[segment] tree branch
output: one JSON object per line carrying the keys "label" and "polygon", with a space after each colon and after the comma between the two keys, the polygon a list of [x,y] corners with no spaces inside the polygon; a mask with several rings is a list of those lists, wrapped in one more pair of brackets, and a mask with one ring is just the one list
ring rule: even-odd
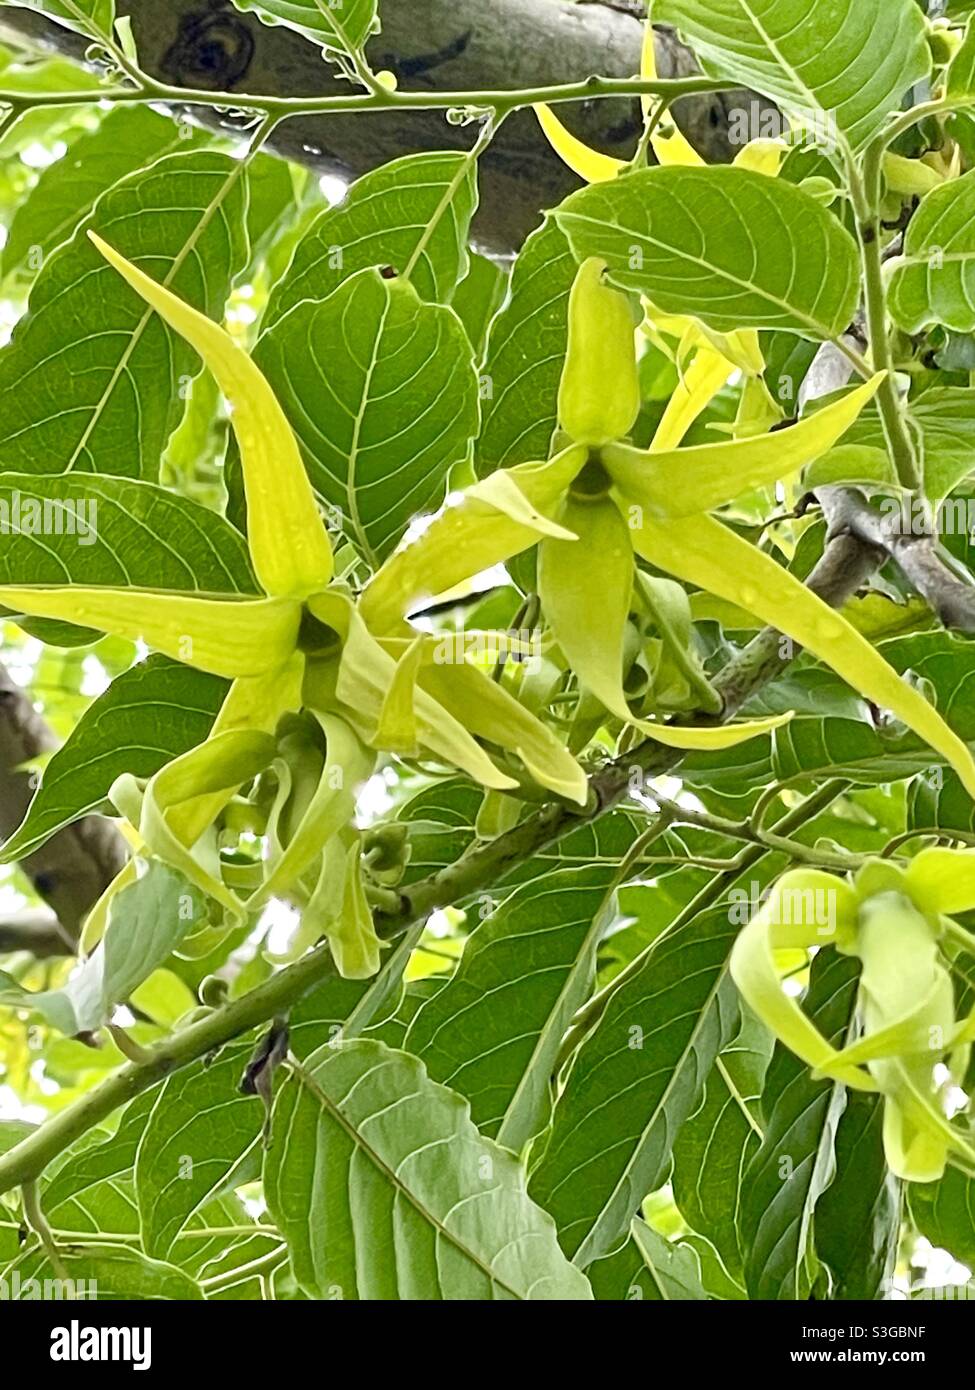
{"label": "tree branch", "polygon": [[[368,48],[373,68],[393,71],[404,91],[516,89],[584,80],[594,73],[609,77],[630,77],[639,72],[642,24],[631,12],[600,0],[584,4],[558,0],[380,0],[383,28]],[[278,96],[349,95],[351,89],[322,58],[318,47],[286,27],[268,27],[223,0],[122,0],[117,9],[131,18],[143,68],[154,79],[189,87]],[[351,116],[318,116],[287,121],[273,134],[271,149],[319,170],[352,178],[404,154],[432,149],[470,148],[471,132],[446,123],[441,112],[393,112]],[[512,116],[482,162],[481,206],[474,230],[479,242],[494,252],[511,252],[538,222],[541,209],[557,204],[580,183],[551,150],[530,111]],[[634,150],[642,122],[636,100],[592,100],[565,109],[565,120],[581,138],[610,154],[628,159]],[[675,105],[675,117],[710,163],[728,162],[733,153],[728,140],[728,111],[754,98],[730,92],[683,99]],[[0,10],[0,35],[41,44],[82,59],[86,42],[29,9]],[[658,31],[658,67],[661,78],[685,77],[695,71],[694,59],[670,31]],[[227,124],[227,114],[212,113],[210,123]]]}
{"label": "tree branch", "polygon": [[[37,1178],[49,1162],[67,1146],[122,1105],[173,1072],[287,1010],[335,971],[327,942],[241,998],[219,1008],[212,1015],[177,1032],[152,1049],[147,1063],[126,1065],[86,1095],[57,1114],[0,1159],[0,1193]],[[513,867],[531,858],[579,826],[598,819],[625,797],[636,769],[649,779],[674,770],[681,762],[682,752],[649,741],[611,762],[591,778],[589,802],[583,812],[563,804],[550,804],[511,830],[401,893],[398,914],[376,913],[377,928],[387,940],[394,940],[438,908],[458,903],[484,889],[493,888]],[[715,683],[725,702],[725,719],[791,660],[777,634],[766,629],[724,668]],[[881,553],[848,535],[831,542],[807,584],[834,607],[848,601],[873,570]]]}
{"label": "tree branch", "polygon": [[37,959],[74,954],[75,943],[63,928],[54,914],[43,909],[24,911],[5,921],[0,921],[0,955],[26,951]]}
{"label": "tree branch", "polygon": [[963,579],[951,569],[936,538],[924,530],[919,533],[911,529],[911,516],[903,516],[900,512],[883,516],[872,508],[863,495],[854,488],[823,487],[816,494],[827,518],[831,536],[845,535],[882,552],[884,558],[894,561],[910,584],[925,600],[946,628],[975,633],[975,585]]}

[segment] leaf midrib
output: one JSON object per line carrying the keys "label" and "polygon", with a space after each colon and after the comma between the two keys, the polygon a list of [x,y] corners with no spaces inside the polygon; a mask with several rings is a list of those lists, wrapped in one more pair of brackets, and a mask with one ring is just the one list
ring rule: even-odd
{"label": "leaf midrib", "polygon": [[[357,1148],[361,1150],[393,1187],[435,1231],[482,1272],[492,1285],[497,1285],[517,1301],[524,1301],[522,1293],[511,1287],[483,1261],[477,1253],[469,1248],[443,1224],[440,1218],[426,1208],[379,1154],[322,1088],[309,1070],[295,1058],[289,1058],[289,1065],[298,1082],[303,1085],[343,1130]],[[373,1070],[386,1064],[381,1060]]]}

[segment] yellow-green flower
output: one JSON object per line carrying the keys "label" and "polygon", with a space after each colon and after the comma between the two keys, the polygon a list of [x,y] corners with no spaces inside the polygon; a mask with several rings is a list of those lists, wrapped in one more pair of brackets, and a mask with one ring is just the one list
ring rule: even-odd
{"label": "yellow-green flower", "polygon": [[[941,1178],[949,1158],[968,1171],[975,1171],[975,1142],[949,1121],[951,1093],[965,1074],[975,1027],[975,1014],[957,1021],[952,981],[941,946],[949,935],[961,935],[970,950],[968,934],[949,920],[952,914],[975,908],[975,852],[932,847],[921,852],[906,869],[887,861],[869,861],[851,882],[816,870],[795,870],[783,876],[737,939],[731,957],[731,972],[744,999],[784,1044],[811,1067],[815,1076],[829,1076],[857,1090],[878,1092],[884,1096],[884,1146],[893,1173],[910,1181],[927,1182]],[[841,1049],[834,1048],[781,986],[775,952],[830,946],[862,962],[857,1013],[860,1035]]]}
{"label": "yellow-green flower", "polygon": [[[975,796],[975,763],[968,748],[921,694],[904,682],[867,640],[778,563],[709,514],[742,493],[794,475],[843,436],[878,389],[882,373],[789,429],[694,447],[661,447],[660,434],[645,451],[614,435],[632,428],[639,405],[633,389],[636,359],[633,325],[623,294],[604,283],[600,262],[589,260],[579,271],[570,303],[569,346],[559,399],[565,448],[550,460],[499,471],[468,489],[458,504],[447,507],[419,539],[393,555],[365,589],[359,608],[373,632],[401,632],[402,617],[422,600],[435,596],[437,581],[450,588],[472,572],[506,560],[538,543],[539,585],[546,621],[581,685],[611,712],[660,742],[687,749],[723,748],[776,727],[783,718],[697,728],[639,720],[630,709],[623,686],[624,644],[637,556],[664,573],[727,600],[780,630],[825,662],[867,698],[896,715],[941,754]],[[675,418],[666,416],[660,429],[671,439]],[[599,375],[586,377],[587,360],[601,365]]]}
{"label": "yellow-green flower", "polygon": [[[428,655],[424,644],[403,644],[400,634],[370,631],[348,589],[335,581],[332,548],[291,427],[263,374],[222,328],[188,306],[90,232],[97,247],[140,296],[198,351],[226,396],[240,450],[248,517],[248,547],[263,598],[203,595],[126,588],[36,585],[0,587],[0,602],[14,612],[64,620],[145,643],[155,651],[233,681],[208,740],[164,768],[145,784],[125,775],[112,788],[111,799],[137,830],[140,843],[178,866],[233,917],[258,907],[273,893],[291,890],[352,819],[356,794],[384,748],[428,758],[462,770],[491,790],[512,790],[521,784],[503,765],[513,757],[546,788],[583,804],[587,794],[585,775],[554,735],[505,691],[467,664],[421,672]],[[288,844],[270,865],[263,885],[244,902],[224,884],[213,822],[241,787],[275,762],[275,732],[284,714],[309,708],[319,721],[327,748],[320,782]],[[369,944],[360,921],[353,950],[318,898],[315,915],[339,935],[350,969],[360,972],[378,961],[378,943]],[[342,857],[349,883],[342,900],[352,912],[362,896],[351,880],[359,874],[359,855],[346,842]],[[96,906],[86,938],[91,944],[103,927],[109,900],[134,871],[128,867]],[[450,575],[433,569],[430,577],[440,590],[449,587]],[[547,522],[540,530],[564,534]]]}

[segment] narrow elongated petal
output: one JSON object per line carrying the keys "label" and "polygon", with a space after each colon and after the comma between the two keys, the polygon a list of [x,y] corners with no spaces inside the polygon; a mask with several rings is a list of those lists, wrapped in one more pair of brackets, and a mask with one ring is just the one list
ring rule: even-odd
{"label": "narrow elongated petal", "polygon": [[[931,1027],[930,1020],[932,1004],[936,1002],[940,983],[933,981],[928,989],[908,1013],[884,1026],[873,1030],[837,1052],[835,1063],[841,1065],[860,1065],[904,1054],[920,1053],[930,1046]],[[954,1042],[956,1030],[951,1029],[945,1042]]]}
{"label": "narrow elongated petal", "polygon": [[896,1059],[889,1064],[896,1075],[896,1092],[888,1096],[885,1105],[884,1145],[888,1163],[895,1174],[909,1181],[922,1182],[936,1181],[942,1177],[949,1154],[954,1154],[964,1161],[970,1172],[975,1166],[975,1146],[949,1120],[929,1096],[927,1084],[929,1068],[923,1067],[919,1077],[908,1060]]}
{"label": "narrow elongated petal", "polygon": [[[282,667],[265,675],[239,678],[231,686],[211,730],[211,738],[230,732],[245,732],[273,734],[280,718],[285,712],[301,708],[301,685],[305,664],[304,656],[297,651]],[[174,833],[183,844],[192,845],[221,812],[237,790],[236,786],[192,798],[170,810],[167,820]]]}
{"label": "narrow elongated petal", "polygon": [[[644,298],[645,319],[641,330],[670,360],[683,364],[700,346],[709,347],[728,361],[727,375],[722,378],[715,390],[719,389],[736,368],[748,376],[760,376],[766,367],[757,330],[743,330],[722,334],[691,317],[665,314]],[[668,343],[664,335],[677,339],[679,344],[676,353]]]}
{"label": "narrow elongated petal", "polygon": [[672,394],[650,445],[650,452],[655,453],[675,449],[693,423],[727,382],[735,370],[735,364],[716,350],[709,346],[700,348]]}
{"label": "narrow elongated petal", "polygon": [[338,972],[344,979],[368,979],[375,975],[380,967],[382,943],[377,935],[373,917],[366,898],[361,872],[361,837],[351,832],[332,839],[326,847],[318,885],[302,915],[301,937],[310,943],[312,935],[327,935]]}
{"label": "narrow elongated petal", "polygon": [[883,658],[841,615],[833,610],[772,559],[713,518],[698,516],[657,524],[647,520],[630,528],[635,550],[657,568],[743,608],[790,637],[836,671],[853,688],[880,707],[891,711],[951,764],[971,795],[975,796],[975,762],[967,746],[923,696],[902,680]]}
{"label": "narrow elongated petal", "polygon": [[544,613],[559,646],[582,686],[598,698],[607,709],[628,723],[633,721],[621,683],[625,628],[631,605],[634,568],[633,551],[628,530],[616,504],[608,497],[588,502],[571,497],[565,500],[559,515],[578,529],[576,543],[545,539],[539,549],[538,582]]}
{"label": "narrow elongated petal", "polygon": [[418,748],[415,703],[417,677],[424,658],[424,649],[428,639],[422,634],[411,641],[396,663],[394,676],[383,703],[377,730],[377,741],[384,749],[415,758]]}
{"label": "narrow elongated petal", "polygon": [[[852,932],[856,921],[856,897],[851,888],[841,880],[816,870],[796,870],[784,875],[735,941],[730,960],[731,975],[746,1002],[784,1044],[812,1068],[835,1077],[855,1089],[874,1092],[878,1085],[859,1068],[838,1064],[838,1054],[782,986],[772,952],[782,949],[820,947]],[[816,903],[833,903],[833,919],[836,924],[836,936],[826,935]]]}
{"label": "narrow elongated petal", "polygon": [[506,690],[475,667],[465,663],[454,666],[428,667],[421,674],[421,681],[442,707],[448,710],[472,732],[488,741],[517,755],[538,784],[569,800],[585,805],[588,795],[585,773],[569,752],[552,732]]}
{"label": "narrow elongated petal", "polygon": [[167,811],[195,797],[219,794],[238,787],[268,766],[274,755],[274,741],[269,735],[250,732],[229,732],[211,738],[161,769],[142,789],[137,779],[126,773],[115,782],[109,793],[111,801],[138,829],[148,849],[180,872],[238,919],[244,916],[243,905],[219,878],[219,857],[214,845],[188,846],[176,835],[167,820]]}
{"label": "narrow elongated petal", "polygon": [[713,510],[752,489],[769,486],[792,475],[829,450],[846,433],[875,394],[886,373],[879,373],[869,382],[787,429],[745,439],[670,450],[639,450],[618,442],[604,447],[601,457],[607,470],[619,488],[657,517],[686,516]]}
{"label": "narrow elongated petal", "polygon": [[[658,164],[665,165],[701,166],[705,163],[703,159],[674,124],[672,132],[656,131],[650,139]],[[641,75],[644,80],[653,81],[657,78],[654,32],[649,16],[644,28],[641,64]],[[642,96],[641,102],[645,119],[650,113],[655,99],[651,96]]]}
{"label": "narrow elongated petal", "polygon": [[332,551],[292,429],[266,378],[246,354],[221,327],[150,278],[92,232],[88,233],[97,248],[143,299],[200,354],[231,406],[231,422],[240,447],[247,506],[249,547],[256,574],[266,593],[276,597],[303,597],[326,586],[333,574]]}
{"label": "narrow elongated petal", "polygon": [[[356,720],[371,725],[370,742],[374,747],[384,700],[395,678],[396,664],[371,635],[351,600],[334,589],[311,599],[310,606],[315,616],[342,636],[344,645],[336,687],[337,699],[355,713]],[[463,725],[426,693],[418,689],[415,696],[417,734],[420,744],[438,758],[468,774],[482,785],[500,790],[512,789],[518,784],[499,770]]]}
{"label": "narrow elongated petal", "polygon": [[750,142],[739,151],[733,162],[734,166],[745,170],[760,173],[770,177],[777,177],[789,148],[783,140],[775,139],[759,139]]}
{"label": "narrow elongated petal", "polygon": [[651,723],[636,718],[630,710],[622,684],[625,627],[631,604],[634,564],[630,533],[615,503],[609,497],[594,501],[568,497],[559,516],[580,538],[572,543],[546,539],[541,543],[539,555],[539,588],[545,613],[555,637],[581,685],[615,715],[657,741],[672,747],[694,749],[717,749],[729,747],[779,726],[791,716],[787,715],[745,723],[696,728]]}
{"label": "narrow elongated petal", "polygon": [[624,161],[594,150],[576,137],[565,127],[548,104],[538,103],[533,107],[543,131],[552,147],[568,167],[587,183],[593,184],[613,179],[627,166]]}
{"label": "narrow elongated petal", "polygon": [[105,588],[28,586],[18,587],[0,586],[0,605],[30,616],[58,619],[131,640],[143,640],[151,649],[201,670],[224,677],[257,676],[272,671],[287,661],[295,650],[300,617],[300,606],[288,601],[203,598],[182,593]]}
{"label": "narrow elongated petal", "polygon": [[465,580],[530,548],[544,535],[565,534],[547,515],[584,465],[588,454],[584,448],[572,447],[546,463],[522,465],[492,476],[468,489],[456,504],[450,502],[422,533],[391,556],[370,581],[360,599],[360,612],[372,632],[381,635],[394,631],[403,618],[421,602],[447,592]]}
{"label": "narrow elongated petal", "polygon": [[568,313],[568,343],[558,396],[558,415],[561,426],[572,439],[588,446],[598,446],[628,435],[639,416],[641,397],[635,342],[635,327],[627,296],[604,281],[605,263],[592,256],[581,265],[571,289]]}

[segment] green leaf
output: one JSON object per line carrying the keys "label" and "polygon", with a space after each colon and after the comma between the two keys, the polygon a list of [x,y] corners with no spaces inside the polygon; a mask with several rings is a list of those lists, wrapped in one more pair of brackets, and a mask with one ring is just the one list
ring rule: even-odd
{"label": "green leaf", "polygon": [[190,382],[198,367],[196,355],[150,311],[86,238],[88,226],[95,228],[110,244],[159,279],[168,278],[174,292],[200,310],[221,318],[234,273],[245,264],[247,250],[243,227],[246,194],[239,161],[209,152],[170,155],[122,180],[100,199],[91,217],[79,227],[72,240],[49,257],[33,288],[28,312],[0,354],[0,463],[4,470],[45,474],[78,471],[155,478],[167,439],[184,412],[179,389]]}
{"label": "green leaf", "polygon": [[948,1250],[958,1261],[972,1267],[975,1263],[975,1180],[967,1176],[954,1167],[948,1167],[943,1178],[939,1182],[931,1184],[912,1184],[908,1187],[910,1215],[920,1233],[934,1245]]}
{"label": "green leaf", "polygon": [[0,1120],[0,1154],[5,1153],[27,1138],[37,1128],[36,1124],[27,1121],[15,1120]]}
{"label": "green leaf", "polygon": [[658,1297],[661,1301],[707,1301],[708,1295],[702,1284],[700,1263],[696,1252],[688,1245],[669,1241],[637,1217],[632,1224],[632,1238],[640,1253]]}
{"label": "green leaf", "polygon": [[654,21],[675,25],[710,73],[759,91],[828,134],[834,127],[853,150],[860,150],[883,125],[888,115],[899,109],[906,91],[930,72],[931,61],[926,42],[924,16],[915,0],[857,0],[850,4],[838,4],[833,0],[656,0]]}
{"label": "green leaf", "polygon": [[552,1222],[527,1196],[523,1171],[512,1155],[478,1133],[462,1098],[428,1079],[420,1061],[375,1042],[362,1040],[320,1049],[282,1085],[274,1106],[270,1147],[264,1164],[267,1201],[288,1244],[298,1284],[312,1297],[355,1299],[512,1299],[583,1300],[591,1298],[589,1284],[561,1255]]}
{"label": "green leaf", "polygon": [[[789,1050],[777,1043],[763,1091],[764,1140],[746,1170],[740,1228],[746,1245],[745,1278],[750,1299],[793,1300],[809,1297],[806,1262],[811,1253],[813,1212],[835,1172],[834,1145],[837,1127],[846,1104],[845,1087],[831,1081],[812,1081],[809,1068]],[[830,950],[819,953],[812,964],[810,989],[803,1007],[831,1043],[845,1037],[851,1021],[858,985],[858,962]]]}
{"label": "green leaf", "polygon": [[[96,1236],[137,1236],[141,1233],[134,1168],[148,1121],[163,1088],[157,1084],[126,1106],[115,1134],[92,1144],[90,1134],[57,1158],[43,1181],[42,1204],[47,1218],[56,1229]],[[245,1233],[252,1220],[236,1197],[226,1196],[208,1203],[194,1214],[171,1252],[171,1261],[192,1275],[222,1273],[267,1253],[280,1243],[275,1236]],[[240,1227],[244,1233],[237,1237],[216,1235],[208,1239],[199,1234],[213,1227],[224,1229],[228,1226]]]}
{"label": "green leaf", "polygon": [[89,37],[111,36],[115,19],[115,0],[7,0],[18,7],[39,11],[61,21],[66,21],[71,28]]}
{"label": "green leaf", "polygon": [[903,255],[891,263],[888,299],[891,315],[908,333],[916,333],[937,322],[960,333],[975,331],[975,170],[937,188],[923,198],[905,233]]}
{"label": "green leaf", "polygon": [[[253,594],[256,588],[244,539],[215,512],[154,485],[84,474],[53,476],[0,474],[0,533],[5,537],[0,552],[0,584],[28,584],[116,586]],[[22,625],[50,644],[69,646],[95,641],[92,631],[62,622],[27,618]]]}
{"label": "green leaf", "polygon": [[264,23],[285,25],[320,43],[324,49],[349,54],[360,49],[369,35],[378,28],[376,0],[331,0],[232,0],[236,8],[244,12],[253,11]]}
{"label": "green leaf", "polygon": [[[86,1290],[97,1289],[93,1296],[100,1301],[153,1300],[193,1301],[202,1299],[203,1295],[197,1282],[176,1266],[151,1259],[132,1248],[94,1242],[79,1251],[68,1249],[60,1253],[66,1277],[77,1285],[84,1282]],[[26,1287],[28,1280],[49,1280],[56,1277],[47,1257],[42,1251],[36,1250],[22,1256],[6,1269],[4,1276],[11,1287],[11,1297],[17,1299],[35,1298],[40,1295]],[[20,1281],[14,1284],[14,1274]]]}
{"label": "green leaf", "polygon": [[4,276],[26,267],[32,277],[57,247],[71,237],[79,223],[88,217],[97,199],[117,182],[177,149],[187,150],[199,145],[202,138],[198,132],[185,141],[181,128],[168,118],[142,106],[126,106],[110,111],[95,130],[74,141],[67,154],[44,169],[29,197],[16,210],[1,260]]}
{"label": "green leaf", "polygon": [[209,1066],[202,1061],[171,1076],[161,1087],[146,1126],[135,1161],[135,1184],[140,1214],[143,1245],[147,1253],[161,1259],[168,1258],[176,1241],[194,1214],[209,1202],[253,1175],[239,1171],[251,1156],[255,1175],[259,1166],[257,1154],[264,1117],[263,1107],[254,1097],[241,1094],[239,1084],[254,1045],[248,1043],[229,1046]]}
{"label": "green leaf", "polygon": [[458,859],[475,841],[475,823],[482,799],[481,793],[469,781],[456,778],[433,783],[406,800],[397,818],[409,827],[410,857],[402,881],[407,885],[441,869]]}
{"label": "green leaf", "polygon": [[692,1229],[710,1240],[730,1273],[740,1279],[744,1260],[738,1225],[745,1169],[760,1144],[761,1132],[756,1112],[770,1050],[769,1034],[755,1019],[746,1017],[739,1037],[718,1056],[706,1082],[703,1101],[698,1111],[682,1124],[674,1149],[673,1187],[676,1204]]}
{"label": "green leaf", "polygon": [[277,393],[298,437],[315,490],[341,513],[345,529],[370,560],[380,560],[396,545],[413,516],[440,501],[449,466],[465,458],[478,424],[478,390],[471,350],[459,320],[451,309],[424,303],[407,281],[385,279],[378,271],[365,270],[352,277],[324,302],[306,301],[296,306],[260,339],[255,359]]}
{"label": "green leaf", "polygon": [[[958,387],[935,387],[911,400],[909,407],[909,422],[919,440],[924,466],[925,492],[935,502],[941,501],[975,471],[975,391]],[[804,484],[811,488],[825,482],[846,481],[841,476],[844,455],[848,455],[847,479],[859,480],[855,468],[858,461],[872,470],[863,474],[867,479],[892,481],[883,427],[876,406],[870,405],[836,449],[827,454],[804,475]],[[862,449],[870,452],[861,461],[847,451]]]}
{"label": "green leaf", "polygon": [[515,261],[506,302],[491,326],[483,375],[487,386],[481,433],[476,450],[478,474],[483,477],[495,469],[548,457],[557,420],[557,399],[568,339],[568,299],[578,268],[565,237],[554,220],[548,219],[528,238]]}
{"label": "green leaf", "polygon": [[158,1095],[159,1087],[152,1087],[129,1103],[123,1111],[116,1132],[107,1139],[102,1132],[95,1143],[89,1134],[61,1154],[43,1176],[41,1191],[42,1207],[49,1222],[58,1229],[95,1235],[101,1233],[138,1234],[138,1213],[132,1181],[132,1169],[148,1116]]}
{"label": "green leaf", "polygon": [[82,715],[63,746],[50,758],[22,825],[4,845],[0,862],[16,862],[34,852],[59,830],[87,814],[112,811],[106,796],[116,778],[126,772],[147,779],[171,760],[202,742],[207,736],[228,688],[227,682],[157,655],[123,673]]}
{"label": "green leaf", "polygon": [[469,1098],[472,1118],[481,1131],[516,1153],[542,1128],[550,1102],[550,1085],[562,1036],[593,984],[596,946],[608,927],[606,898],[615,874],[610,864],[545,873],[516,890],[472,934],[455,974],[417,1014],[406,1036],[405,1049],[422,1059],[431,1077]]}
{"label": "green leaf", "polygon": [[474,251],[470,256],[470,266],[467,274],[460,283],[451,302],[466,331],[477,360],[481,358],[485,345],[489,326],[505,295],[508,278],[501,265]]}
{"label": "green leaf", "polygon": [[699,169],[673,166],[639,171],[571,195],[554,214],[578,261],[593,255],[604,260],[615,283],[646,295],[663,313],[692,315],[720,333],[746,328],[785,330],[818,339],[834,339],[848,328],[859,298],[859,258],[854,240],[827,210],[799,188],[744,169],[719,167]]}
{"label": "green leaf", "polygon": [[596,1301],[659,1301],[660,1289],[651,1277],[650,1272],[640,1250],[631,1236],[617,1251],[594,1261],[588,1268],[587,1273]]}
{"label": "green leaf", "polygon": [[693,917],[653,942],[638,970],[612,993],[599,1021],[576,1054],[556,1105],[544,1149],[531,1177],[530,1192],[555,1217],[563,1247],[580,1268],[613,1249],[627,1229],[644,1196],[666,1178],[679,1125],[700,1105],[705,1079],[716,1056],[737,1030],[738,1016],[734,989],[726,975],[726,962],[735,932],[726,903]]}
{"label": "green leaf", "polygon": [[352,185],[341,203],[321,214],[299,243],[287,273],[272,292],[262,326],[267,332],[283,315],[305,299],[323,300],[353,273],[374,266],[390,266],[409,279],[422,299],[447,304],[468,269],[467,237],[477,201],[476,168],[466,156],[448,151],[405,156],[366,174]]}
{"label": "green leaf", "polygon": [[946,79],[946,95],[950,98],[959,98],[975,95],[975,18],[969,20],[963,41],[951,60]]}
{"label": "green leaf", "polygon": [[817,1256],[831,1273],[831,1300],[878,1300],[889,1292],[901,1230],[901,1184],[889,1173],[883,1147],[883,1101],[878,1097],[851,1093],[837,1129],[835,1141],[836,1176],[817,1204],[815,1212],[815,1243]]}
{"label": "green leaf", "polygon": [[165,961],[182,937],[204,925],[206,910],[202,896],[182,876],[161,862],[153,860],[140,878],[117,894],[113,900],[105,940],[61,989],[38,992],[27,991],[0,971],[0,1005],[36,1011],[67,1037],[94,1032],[110,1018],[115,1006],[126,1001],[132,991]]}

